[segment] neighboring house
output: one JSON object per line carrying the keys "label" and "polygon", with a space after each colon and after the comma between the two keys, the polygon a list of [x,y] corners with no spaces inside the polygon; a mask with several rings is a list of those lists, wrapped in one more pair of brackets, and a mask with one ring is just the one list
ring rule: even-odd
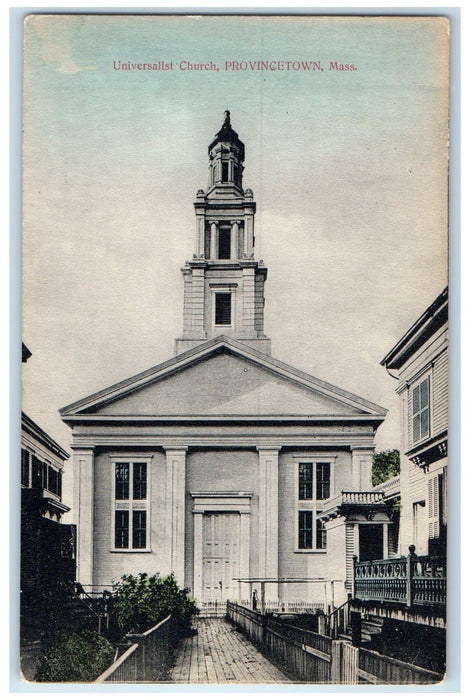
{"label": "neighboring house", "polygon": [[446,584],[447,466],[448,379],[448,291],[446,288],[397,343],[381,362],[398,382],[397,390],[401,412],[401,475],[377,487],[394,500],[400,496],[399,542],[398,551],[388,550],[388,555],[370,557],[371,561],[357,561],[354,566],[353,594],[350,609],[366,628],[372,624],[380,632],[374,643],[379,651],[406,659],[414,658],[414,663],[443,673],[445,669]]}
{"label": "neighboring house", "polygon": [[448,292],[446,288],[382,360],[381,364],[389,371],[397,374],[399,383],[396,389],[400,403],[402,432],[401,441],[401,494],[400,549],[402,554],[407,554],[409,545],[415,545],[417,555],[444,555],[446,547],[447,505],[447,434],[448,412]]}
{"label": "neighboring house", "polygon": [[265,266],[254,258],[254,203],[252,190],[242,188],[244,147],[230,123],[229,114],[209,148],[209,188],[196,194],[196,252],[184,268],[184,331],[176,343],[176,357],[61,409],[62,418],[73,430],[73,451],[78,529],[79,582],[98,591],[127,573],[174,573],[180,585],[188,587],[199,602],[250,599],[254,589],[265,584],[266,600],[323,600],[323,594],[339,605],[351,591],[353,555],[383,556],[387,549],[390,518],[383,494],[371,488],[371,471],[375,432],[387,413],[383,408],[274,359],[263,329]]}
{"label": "neighboring house", "polygon": [[[62,515],[71,509],[62,502],[62,475],[65,461],[70,455],[28,416],[22,412],[21,419],[21,631],[23,637],[33,637],[40,632],[44,619],[53,608],[58,589],[61,583],[75,581],[76,571],[75,548],[75,525],[61,523]],[[23,345],[23,362],[31,355]]]}

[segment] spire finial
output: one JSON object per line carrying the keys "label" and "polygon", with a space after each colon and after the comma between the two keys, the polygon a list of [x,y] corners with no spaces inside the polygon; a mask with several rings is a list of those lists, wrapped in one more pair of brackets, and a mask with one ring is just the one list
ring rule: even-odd
{"label": "spire finial", "polygon": [[229,110],[225,110],[224,115],[224,125],[230,126],[230,112]]}

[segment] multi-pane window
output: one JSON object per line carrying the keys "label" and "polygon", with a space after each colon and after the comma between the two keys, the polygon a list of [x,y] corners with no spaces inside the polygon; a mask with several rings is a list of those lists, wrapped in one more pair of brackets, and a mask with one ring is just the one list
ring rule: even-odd
{"label": "multi-pane window", "polygon": [[413,442],[417,442],[429,436],[430,432],[430,404],[429,377],[426,377],[423,381],[413,388],[412,394]]}
{"label": "multi-pane window", "polygon": [[26,487],[30,486],[30,452],[25,449],[21,449],[21,484]]}
{"label": "multi-pane window", "polygon": [[46,489],[57,496],[61,497],[62,493],[62,474],[57,468],[40,459],[34,454],[31,455],[30,470],[30,476],[28,476],[29,470],[29,454],[27,450],[22,450],[22,484],[26,486],[31,486],[38,489]]}
{"label": "multi-pane window", "polygon": [[299,463],[299,485],[298,496],[299,500],[311,500],[313,492],[313,463]]}
{"label": "multi-pane window", "polygon": [[321,520],[317,518],[316,523],[316,549],[326,549],[327,543],[327,534],[325,526],[325,523]]}
{"label": "multi-pane window", "polygon": [[329,498],[331,494],[332,466],[332,460],[328,461],[312,459],[308,461],[298,461],[297,466],[297,499],[298,503],[297,546],[298,550],[326,549],[326,531],[323,523],[317,517],[319,510],[319,504]]}
{"label": "multi-pane window", "polygon": [[309,510],[303,510],[298,513],[299,522],[298,523],[298,545],[299,549],[312,549],[313,543],[313,513]]}
{"label": "multi-pane window", "polygon": [[115,501],[114,506],[114,549],[146,549],[148,545],[148,522],[147,518],[148,508],[148,463],[141,461],[115,461],[114,466]]}
{"label": "multi-pane window", "polygon": [[330,463],[316,462],[316,500],[324,500],[330,498]]}
{"label": "multi-pane window", "polygon": [[231,325],[231,293],[223,292],[215,294],[215,325]]}

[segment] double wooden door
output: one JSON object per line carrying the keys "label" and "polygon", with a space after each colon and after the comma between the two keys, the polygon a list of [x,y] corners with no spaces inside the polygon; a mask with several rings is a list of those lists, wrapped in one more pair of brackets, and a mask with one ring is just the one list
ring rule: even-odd
{"label": "double wooden door", "polygon": [[[202,573],[203,601],[222,601],[238,598],[239,584],[235,579],[240,576],[240,549],[241,545],[240,536],[240,512],[208,512],[203,515],[203,552]],[[248,547],[248,542],[243,544]]]}

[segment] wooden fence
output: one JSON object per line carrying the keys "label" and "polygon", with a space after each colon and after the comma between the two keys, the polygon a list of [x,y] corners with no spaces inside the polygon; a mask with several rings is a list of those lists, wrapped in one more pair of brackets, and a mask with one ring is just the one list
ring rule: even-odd
{"label": "wooden fence", "polygon": [[357,677],[360,682],[364,682],[368,684],[431,684],[440,682],[443,677],[439,674],[390,657],[384,656],[375,651],[360,648],[358,658]]}
{"label": "wooden fence", "polygon": [[[333,667],[339,673],[341,678],[338,682],[351,682],[343,676],[343,669],[340,657],[347,655],[349,651],[342,652],[342,647],[347,645],[343,642],[335,640],[308,630],[304,630],[281,622],[270,617],[233,603],[227,602],[227,616],[238,628],[242,629],[267,657],[271,659],[297,680],[319,683],[329,683],[333,681],[331,672]],[[351,646],[353,655],[356,650]]]}
{"label": "wooden fence", "polygon": [[146,682],[160,680],[164,677],[169,665],[171,649],[175,640],[175,631],[170,615],[152,628],[141,634],[126,635],[132,644],[107,670],[96,679],[95,683]]}
{"label": "wooden fence", "polygon": [[265,655],[279,665],[296,680],[313,683],[372,684],[429,684],[438,682],[443,679],[439,674],[390,657],[384,656],[376,652],[353,646],[349,641],[337,640],[322,634],[298,628],[234,603],[227,602],[227,618],[245,633]]}

